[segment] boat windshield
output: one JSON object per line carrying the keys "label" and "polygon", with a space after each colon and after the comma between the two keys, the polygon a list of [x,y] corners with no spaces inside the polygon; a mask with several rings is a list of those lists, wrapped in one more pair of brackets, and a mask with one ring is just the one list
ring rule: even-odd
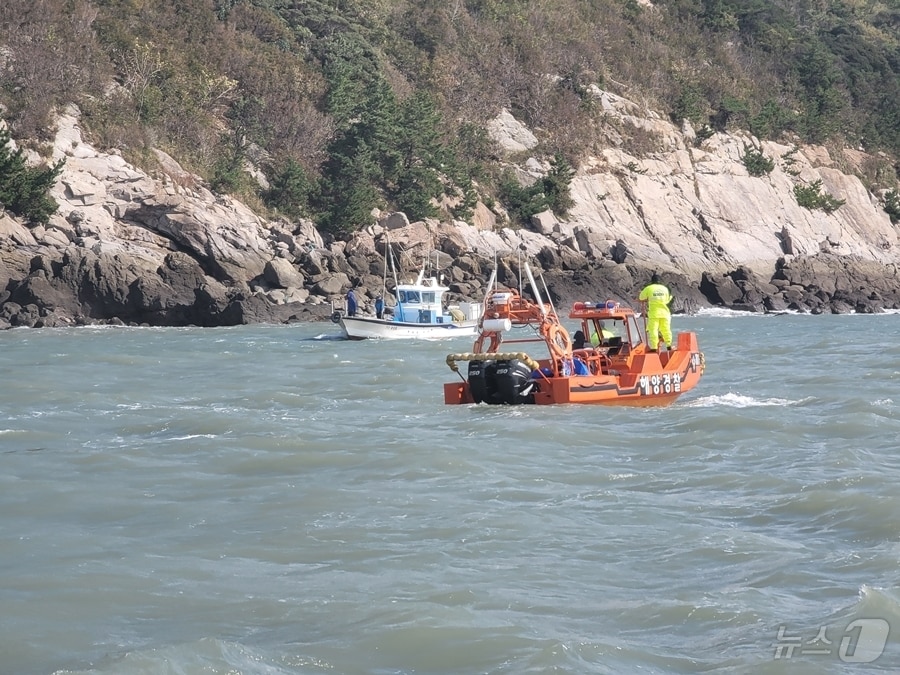
{"label": "boat windshield", "polygon": [[584,323],[585,334],[589,336],[591,344],[595,346],[605,345],[612,338],[621,338],[625,340],[627,333],[627,329],[623,320],[607,319],[592,319]]}
{"label": "boat windshield", "polygon": [[628,318],[628,322],[627,331],[630,342],[633,346],[643,343],[643,337],[642,332],[636,318],[632,316]]}
{"label": "boat windshield", "polygon": [[399,301],[403,303],[420,303],[420,295],[418,291],[409,291],[400,289],[398,293]]}
{"label": "boat windshield", "polygon": [[586,319],[582,325],[582,330],[585,336],[590,340],[590,344],[595,347],[602,346],[608,346],[610,340],[624,344],[635,346],[643,342],[643,337],[637,321],[632,315],[624,318],[610,319]]}

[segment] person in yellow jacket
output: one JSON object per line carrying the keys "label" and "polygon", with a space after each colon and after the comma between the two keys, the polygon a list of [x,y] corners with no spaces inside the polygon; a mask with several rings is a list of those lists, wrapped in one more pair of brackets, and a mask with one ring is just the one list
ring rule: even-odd
{"label": "person in yellow jacket", "polygon": [[654,272],[651,278],[651,283],[642,289],[638,300],[646,306],[645,315],[647,319],[647,336],[650,351],[657,351],[660,333],[668,349],[672,347],[671,314],[669,306],[673,298],[668,288],[660,282],[658,274]]}
{"label": "person in yellow jacket", "polygon": [[600,328],[600,335],[596,330],[592,332],[590,339],[591,344],[593,347],[597,347],[601,345],[601,343],[607,341],[610,337],[615,337],[615,333],[606,329],[601,323]]}

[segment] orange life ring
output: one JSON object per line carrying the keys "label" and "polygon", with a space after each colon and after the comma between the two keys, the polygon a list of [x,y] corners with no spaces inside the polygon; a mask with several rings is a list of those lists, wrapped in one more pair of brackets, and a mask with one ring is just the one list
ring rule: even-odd
{"label": "orange life ring", "polygon": [[572,344],[571,339],[567,331],[560,324],[550,324],[548,331],[548,343],[554,355],[561,358],[571,356]]}

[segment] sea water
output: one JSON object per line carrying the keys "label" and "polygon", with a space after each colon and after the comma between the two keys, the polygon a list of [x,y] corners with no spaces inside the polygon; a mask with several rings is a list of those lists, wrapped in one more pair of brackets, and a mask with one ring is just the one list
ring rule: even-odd
{"label": "sea water", "polygon": [[589,406],[445,406],[441,384],[460,378],[445,365],[446,354],[472,349],[465,337],[443,342],[344,341],[332,323],[206,329],[117,327],[4,331],[0,342],[0,674],[167,675],[642,673],[837,673],[900,672],[900,316],[675,316],[674,329],[696,331],[708,366],[699,386],[667,408],[641,409]]}

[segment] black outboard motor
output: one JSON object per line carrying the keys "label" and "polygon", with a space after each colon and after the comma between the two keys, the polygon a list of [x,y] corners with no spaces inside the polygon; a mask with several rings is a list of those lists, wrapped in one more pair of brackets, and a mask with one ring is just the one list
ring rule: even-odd
{"label": "black outboard motor", "polygon": [[535,383],[531,376],[533,370],[523,362],[517,359],[513,359],[506,361],[497,361],[495,375],[496,397],[494,402],[513,405],[535,403],[533,394]]}
{"label": "black outboard motor", "polygon": [[486,401],[490,403],[496,390],[496,385],[491,381],[490,388],[487,381],[486,372],[491,365],[491,371],[495,371],[495,363],[492,361],[469,361],[468,366],[468,380],[470,392],[475,403],[479,403]]}

